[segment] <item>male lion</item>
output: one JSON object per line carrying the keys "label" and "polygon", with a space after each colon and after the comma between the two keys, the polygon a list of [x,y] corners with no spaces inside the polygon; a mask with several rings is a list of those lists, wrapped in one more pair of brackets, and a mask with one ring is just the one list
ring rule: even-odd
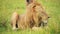
{"label": "male lion", "polygon": [[[17,15],[19,14],[15,13],[12,15],[16,17],[14,18],[13,16],[12,19],[13,29],[17,28],[15,26],[18,26],[19,29],[22,29],[31,28],[35,26],[36,27],[40,27],[42,23],[43,27],[45,23],[46,25],[47,23],[47,21],[49,17],[47,13],[45,13],[45,11],[41,4],[37,2],[31,2],[33,3],[29,3],[26,8],[26,13],[22,15]],[[17,24],[18,25],[16,25],[16,24]]]}

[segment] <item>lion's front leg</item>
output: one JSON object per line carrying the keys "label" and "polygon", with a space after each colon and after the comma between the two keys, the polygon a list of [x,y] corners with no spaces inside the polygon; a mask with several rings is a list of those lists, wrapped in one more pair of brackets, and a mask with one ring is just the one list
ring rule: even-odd
{"label": "lion's front leg", "polygon": [[11,20],[12,29],[15,30],[18,24],[17,25],[18,22],[19,16],[15,11],[12,15]]}

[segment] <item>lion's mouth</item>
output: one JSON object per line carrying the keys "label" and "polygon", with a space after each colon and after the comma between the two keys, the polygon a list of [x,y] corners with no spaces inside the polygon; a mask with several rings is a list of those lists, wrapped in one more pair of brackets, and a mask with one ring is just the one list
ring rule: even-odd
{"label": "lion's mouth", "polygon": [[41,26],[42,27],[47,26],[47,23],[46,23],[42,21],[39,23],[39,28]]}

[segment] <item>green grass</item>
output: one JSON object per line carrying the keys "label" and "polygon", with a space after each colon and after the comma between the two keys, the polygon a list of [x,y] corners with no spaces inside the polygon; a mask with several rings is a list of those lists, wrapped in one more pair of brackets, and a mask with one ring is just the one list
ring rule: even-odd
{"label": "green grass", "polygon": [[[46,0],[48,1],[44,0],[37,0],[37,1],[42,3],[42,4],[45,8],[47,13],[49,14],[50,18],[48,22],[48,26],[47,30],[45,26],[45,28],[41,28],[40,30],[36,31],[28,30],[24,30],[12,31],[11,28],[10,23],[10,19],[12,14],[18,6],[19,8],[15,11],[19,13],[19,14],[23,14],[25,11],[25,0],[0,0],[0,34],[60,34],[60,0]],[[4,26],[3,24],[4,22]]]}

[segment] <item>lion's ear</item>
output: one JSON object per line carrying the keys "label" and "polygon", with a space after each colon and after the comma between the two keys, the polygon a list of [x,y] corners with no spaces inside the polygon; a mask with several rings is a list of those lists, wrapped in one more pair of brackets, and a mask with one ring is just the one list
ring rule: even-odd
{"label": "lion's ear", "polygon": [[26,0],[27,3],[30,3],[30,0]]}
{"label": "lion's ear", "polygon": [[35,2],[35,0],[26,0],[27,4],[29,4]]}

